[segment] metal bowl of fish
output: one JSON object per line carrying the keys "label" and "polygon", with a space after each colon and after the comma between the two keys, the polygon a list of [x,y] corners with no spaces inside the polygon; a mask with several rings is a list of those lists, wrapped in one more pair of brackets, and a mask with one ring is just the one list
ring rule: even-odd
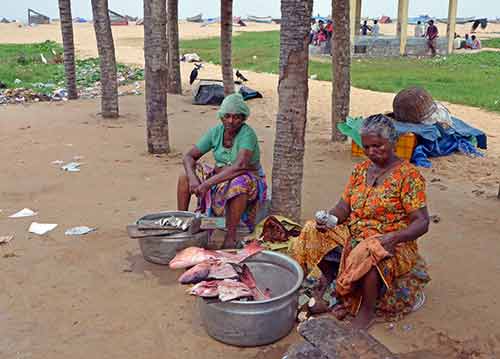
{"label": "metal bowl of fish", "polygon": [[298,305],[298,292],[303,280],[304,274],[299,264],[291,258],[283,254],[269,251],[264,251],[244,261],[252,272],[259,290],[270,293],[270,299],[254,301],[235,300],[227,302],[215,300],[199,298],[199,309],[202,322],[208,334],[215,339],[224,343],[244,347],[253,347],[272,343],[286,336],[293,328],[295,323]]}
{"label": "metal bowl of fish", "polygon": [[157,264],[167,265],[177,252],[188,247],[194,246],[204,248],[208,245],[209,232],[198,229],[194,229],[194,219],[198,218],[195,212],[181,211],[168,211],[148,215],[141,217],[135,224],[135,232],[138,233],[134,238],[129,228],[129,237],[138,239],[140,248],[145,259],[150,262]]}

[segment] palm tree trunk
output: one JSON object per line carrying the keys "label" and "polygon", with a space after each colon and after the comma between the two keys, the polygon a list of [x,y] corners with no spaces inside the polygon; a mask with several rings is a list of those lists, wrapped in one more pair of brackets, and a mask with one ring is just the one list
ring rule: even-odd
{"label": "palm tree trunk", "polygon": [[168,37],[168,88],[168,93],[178,94],[182,94],[182,85],[180,67],[179,44],[178,14],[178,0],[168,0],[167,15]]}
{"label": "palm tree trunk", "polygon": [[166,32],[166,23],[167,17],[165,0],[144,0],[144,44],[145,66],[145,88],[147,127],[147,144],[149,153],[166,153],[170,151],[169,144],[167,109],[167,87],[168,77],[167,52],[168,46]]}
{"label": "palm tree trunk", "polygon": [[309,59],[308,46],[308,40],[313,4],[313,0],[281,0],[281,7],[282,19],[280,37],[280,73],[278,89],[279,95],[279,109],[277,117],[272,176],[272,211],[296,220],[300,220],[303,173],[303,163],[305,148],[305,133],[307,118],[308,84],[308,63]]}
{"label": "palm tree trunk", "polygon": [[332,141],[343,141],[345,138],[337,128],[337,124],[344,121],[349,114],[350,96],[350,75],[351,55],[350,32],[350,11],[349,0],[332,0],[333,27],[332,42],[332,133],[331,135]]}
{"label": "palm tree trunk", "polygon": [[221,52],[222,70],[224,89],[225,96],[234,93],[234,82],[232,62],[232,20],[233,0],[221,0]]}
{"label": "palm tree trunk", "polygon": [[115,118],[119,116],[118,93],[117,70],[113,38],[108,10],[108,0],[91,0],[92,6],[98,52],[100,60],[101,80],[102,96],[101,100],[102,114],[103,118]]}
{"label": "palm tree trunk", "polygon": [[77,99],[78,95],[76,83],[76,75],[75,56],[74,39],[72,22],[71,5],[70,0],[59,0],[59,7],[60,21],[62,36],[64,56],[64,65],[66,81],[66,88],[68,92],[68,99]]}

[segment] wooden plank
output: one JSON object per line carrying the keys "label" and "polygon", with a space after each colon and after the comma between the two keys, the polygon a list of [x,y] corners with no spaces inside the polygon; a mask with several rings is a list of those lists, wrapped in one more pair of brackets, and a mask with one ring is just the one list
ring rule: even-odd
{"label": "wooden plank", "polygon": [[448,54],[451,54],[453,52],[454,36],[456,29],[457,4],[458,0],[449,0],[449,4],[448,19],[447,27],[448,47]]}
{"label": "wooden plank", "polygon": [[319,318],[305,321],[298,328],[299,333],[312,345],[320,350],[327,358],[350,359],[395,359],[397,357],[378,341],[365,331],[353,329],[350,325],[340,322],[333,318]]}

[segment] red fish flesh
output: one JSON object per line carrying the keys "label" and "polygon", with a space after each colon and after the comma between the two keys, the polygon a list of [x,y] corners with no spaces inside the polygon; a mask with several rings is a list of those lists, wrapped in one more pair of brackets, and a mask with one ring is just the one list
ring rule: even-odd
{"label": "red fish flesh", "polygon": [[219,296],[218,285],[218,281],[203,281],[191,287],[188,291],[189,294],[201,297],[207,298],[211,298]]}
{"label": "red fish flesh", "polygon": [[262,251],[264,248],[259,245],[258,242],[254,241],[235,254],[222,251],[212,251],[197,247],[190,247],[185,249],[180,252],[170,261],[169,266],[172,269],[179,269],[188,268],[209,260],[218,260],[229,263],[241,263],[246,259]]}
{"label": "red fish flesh", "polygon": [[229,279],[225,279],[218,282],[218,287],[219,299],[223,302],[229,301],[240,298],[247,297],[252,297],[252,292],[248,286],[243,283],[236,280]]}

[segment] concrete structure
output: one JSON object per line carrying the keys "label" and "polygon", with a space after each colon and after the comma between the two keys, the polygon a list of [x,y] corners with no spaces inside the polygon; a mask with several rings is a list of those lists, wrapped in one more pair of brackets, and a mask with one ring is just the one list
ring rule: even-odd
{"label": "concrete structure", "polygon": [[[408,23],[408,10],[409,0],[398,0],[397,38],[399,39],[399,54],[402,56],[410,54],[407,47],[407,43],[408,39],[407,35]],[[446,53],[452,53],[453,49],[453,42],[455,31],[457,8],[457,0],[449,0],[448,22],[446,38]],[[355,40],[356,36],[359,31],[362,4],[362,0],[350,0],[350,9],[351,17],[350,15],[351,27],[351,44],[355,44]],[[439,41],[443,43],[443,35]]]}

